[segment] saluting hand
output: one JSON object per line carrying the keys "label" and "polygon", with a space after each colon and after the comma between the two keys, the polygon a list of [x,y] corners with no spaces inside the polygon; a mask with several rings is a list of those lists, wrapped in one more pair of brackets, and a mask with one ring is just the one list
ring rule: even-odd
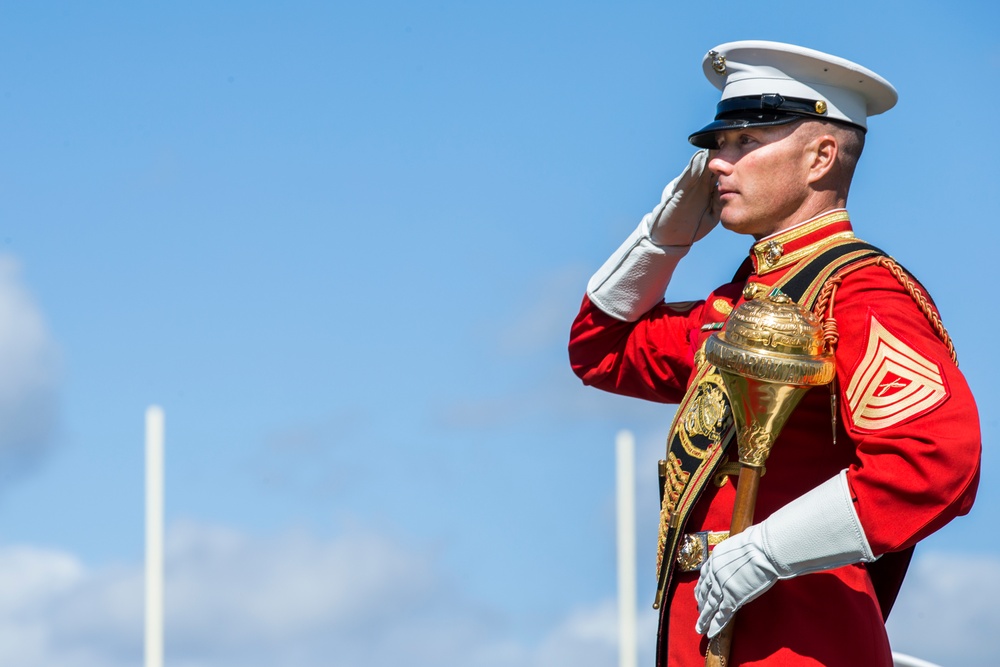
{"label": "saluting hand", "polygon": [[650,238],[656,245],[686,247],[703,238],[719,223],[721,208],[716,192],[716,177],[707,167],[710,157],[708,150],[700,150],[694,154],[685,169],[664,188],[660,204],[644,217],[643,223]]}
{"label": "saluting hand", "polygon": [[693,243],[706,235],[718,222],[721,209],[715,187],[716,179],[708,168],[709,150],[701,150],[694,155],[682,173],[664,189],[660,203],[644,216],[635,230],[592,277],[588,284],[587,295],[596,307],[615,318],[625,321],[635,321],[662,300],[675,267]]}

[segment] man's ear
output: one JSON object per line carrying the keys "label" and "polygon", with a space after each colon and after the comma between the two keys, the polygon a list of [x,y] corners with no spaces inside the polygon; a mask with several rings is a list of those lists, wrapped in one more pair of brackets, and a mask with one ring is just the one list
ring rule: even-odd
{"label": "man's ear", "polygon": [[816,137],[809,143],[808,150],[811,161],[809,168],[808,183],[814,183],[820,181],[827,177],[836,166],[839,153],[839,142],[833,134],[823,134]]}

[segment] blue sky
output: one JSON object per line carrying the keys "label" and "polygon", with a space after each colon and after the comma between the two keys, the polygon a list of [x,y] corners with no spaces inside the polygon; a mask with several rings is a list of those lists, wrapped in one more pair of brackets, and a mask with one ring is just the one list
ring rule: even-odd
{"label": "blue sky", "polygon": [[[766,8],[666,3],[262,3],[0,3],[0,417],[0,632],[22,638],[0,647],[4,664],[118,667],[141,657],[142,421],[146,405],[160,403],[167,416],[168,665],[232,665],[429,665],[605,665],[614,662],[614,433],[631,427],[639,443],[639,564],[645,656],[650,652],[655,472],[673,409],[604,395],[581,386],[569,370],[564,345],[588,277],[636,224],[692,153],[685,137],[711,118],[718,93],[700,73],[702,53],[721,42],[753,38],[793,42],[853,59],[889,78],[901,93],[898,107],[874,120],[849,204],[859,236],[887,249],[933,292],[980,405],[984,440],[984,480],[976,509],[924,543],[891,628],[895,648],[940,661],[1000,658],[1000,619],[981,593],[999,590],[1000,544],[990,522],[1000,498],[990,482],[997,470],[996,364],[989,353],[998,324],[988,282],[998,235],[990,210],[998,194],[988,118],[1000,102],[994,81],[1000,62],[995,3],[919,1],[822,5],[777,1]],[[669,293],[677,300],[699,298],[732,275],[749,241],[718,229],[684,259]]]}

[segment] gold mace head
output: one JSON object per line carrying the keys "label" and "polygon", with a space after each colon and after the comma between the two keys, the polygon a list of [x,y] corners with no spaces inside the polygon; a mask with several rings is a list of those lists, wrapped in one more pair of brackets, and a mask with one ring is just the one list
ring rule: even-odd
{"label": "gold mace head", "polygon": [[745,302],[733,311],[721,332],[712,336],[706,343],[706,358],[719,369],[758,380],[806,387],[827,384],[834,378],[835,368],[832,354],[826,352],[821,328],[818,320],[787,296],[781,293],[755,298]]}
{"label": "gold mace head", "polygon": [[809,388],[829,383],[835,376],[834,356],[826,351],[821,328],[817,319],[785,295],[778,293],[755,298],[745,302],[732,312],[723,330],[707,339],[705,350],[706,359],[717,367],[727,388],[736,422],[741,463],[761,468],[788,417]]}

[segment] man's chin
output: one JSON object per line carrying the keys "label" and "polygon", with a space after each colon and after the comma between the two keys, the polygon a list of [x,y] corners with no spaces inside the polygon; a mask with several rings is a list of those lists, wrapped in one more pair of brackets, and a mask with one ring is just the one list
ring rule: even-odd
{"label": "man's chin", "polygon": [[720,224],[725,229],[737,233],[749,233],[745,231],[745,221],[739,219],[732,216],[727,216],[724,211],[720,219]]}

